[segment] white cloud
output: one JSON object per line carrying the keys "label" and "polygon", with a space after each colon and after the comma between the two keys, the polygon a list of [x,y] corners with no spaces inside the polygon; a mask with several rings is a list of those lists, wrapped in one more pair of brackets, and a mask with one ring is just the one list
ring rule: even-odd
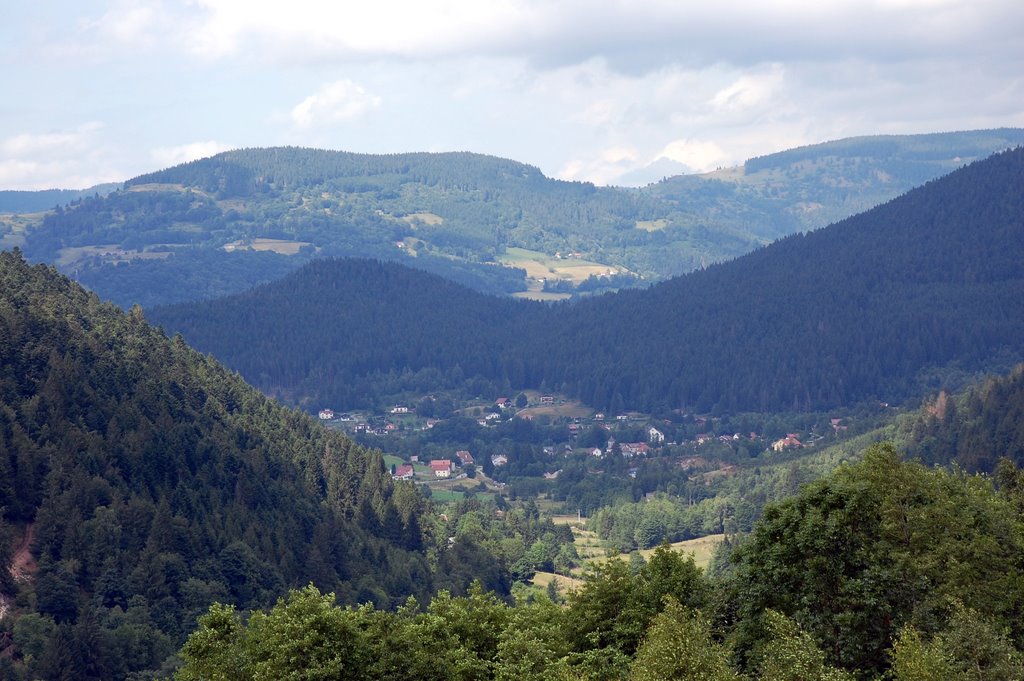
{"label": "white cloud", "polygon": [[203,142],[196,142],[170,147],[160,147],[152,150],[151,155],[152,160],[161,168],[165,168],[212,156],[227,150],[231,147],[212,140]]}
{"label": "white cloud", "polygon": [[94,134],[103,127],[99,122],[89,122],[73,130],[61,131],[53,131],[42,133],[21,133],[5,139],[0,145],[0,152],[5,156],[11,156],[21,158],[46,154],[79,152],[89,147],[93,140]]}
{"label": "white cloud", "polygon": [[777,88],[783,83],[783,70],[781,65],[775,65],[767,74],[745,74],[737,79],[727,87],[717,91],[711,101],[714,109],[721,112],[736,112],[758,107],[770,102]]}
{"label": "white cloud", "polygon": [[166,28],[164,22],[167,18],[158,2],[147,2],[143,0],[122,0],[115,3],[112,8],[93,24],[103,38],[136,45],[143,45],[153,42],[160,32],[161,27]]}
{"label": "white cloud", "polygon": [[597,184],[614,184],[617,179],[624,174],[637,168],[640,160],[639,152],[635,148],[628,146],[615,146],[601,150],[594,159],[575,159],[568,162],[563,166],[557,175],[560,179],[569,180],[588,181]]}
{"label": "white cloud", "polygon": [[679,139],[671,142],[662,149],[653,160],[656,161],[663,158],[678,162],[686,166],[692,172],[707,172],[725,164],[732,160],[729,154],[713,141],[689,139]]}
{"label": "white cloud", "polygon": [[948,0],[836,0],[810,5],[801,0],[729,0],[715,4],[690,0],[614,0],[600,3],[587,0],[377,0],[372,3],[327,3],[317,0],[193,0],[189,43],[193,51],[213,59],[248,52],[273,61],[321,63],[326,60],[395,58],[404,60],[473,55],[520,58],[543,68],[579,63],[604,56],[616,70],[640,74],[675,63],[701,68],[717,63],[745,66],[759,63],[872,55],[883,62],[931,54],[938,49],[960,56],[981,52],[1011,54],[1018,50],[1019,28],[1024,22],[1024,6],[1016,0],[980,0],[970,3]]}
{"label": "white cloud", "polygon": [[347,79],[323,85],[315,94],[309,96],[291,110],[291,119],[299,128],[307,128],[316,125],[344,122],[355,119],[380,106],[381,98],[367,91],[361,86]]}
{"label": "white cloud", "polygon": [[0,141],[0,189],[33,190],[55,188],[77,189],[122,179],[123,175],[113,170],[110,158],[112,153],[101,138],[106,126],[93,120],[71,129],[58,129],[45,132],[26,132],[13,135]]}

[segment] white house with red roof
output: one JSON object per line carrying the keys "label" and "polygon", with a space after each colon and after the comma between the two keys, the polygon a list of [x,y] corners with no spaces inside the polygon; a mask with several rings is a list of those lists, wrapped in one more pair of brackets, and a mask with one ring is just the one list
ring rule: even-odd
{"label": "white house with red roof", "polygon": [[431,470],[437,478],[450,478],[454,468],[452,461],[448,459],[440,459],[430,461]]}

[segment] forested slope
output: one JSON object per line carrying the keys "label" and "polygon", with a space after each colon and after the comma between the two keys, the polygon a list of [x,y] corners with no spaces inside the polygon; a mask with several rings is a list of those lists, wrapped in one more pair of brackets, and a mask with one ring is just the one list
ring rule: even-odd
{"label": "forested slope", "polygon": [[987,369],[1005,370],[1024,357],[1024,149],[1016,149],[976,163],[870,211],[812,233],[789,237],[741,258],[652,287],[542,308],[479,295],[394,266],[329,262],[245,295],[200,305],[154,310],[153,318],[234,367],[258,385],[299,402],[358,407],[358,396],[383,396],[424,386],[474,382],[472,394],[507,395],[510,388],[532,387],[564,392],[602,409],[765,411],[827,408],[872,399],[895,401],[922,394],[949,379]]}
{"label": "forested slope", "polygon": [[[76,678],[122,678],[131,671],[158,667],[194,625],[194,617],[216,599],[246,608],[265,606],[285,590],[312,582],[337,592],[343,601],[393,605],[411,594],[428,594],[434,586],[418,518],[423,501],[409,485],[393,484],[379,456],[319,427],[310,417],[280,407],[217,363],[147,324],[137,307],[127,314],[46,267],[26,265],[18,253],[0,252],[0,553],[0,600],[8,614],[0,644],[12,653],[38,678],[71,678],[59,675],[77,668]],[[13,581],[7,571],[16,537],[32,536],[26,581]]]}
{"label": "forested slope", "polygon": [[941,392],[915,415],[901,422],[898,434],[910,454],[928,463],[943,464],[954,462],[968,470],[978,470],[991,473],[995,471],[1000,458],[1006,457],[1019,466],[1024,464],[1024,365],[1018,365],[1009,376],[988,379],[960,394],[954,395]]}
{"label": "forested slope", "polygon": [[584,301],[563,311],[563,320],[544,354],[542,376],[551,384],[563,383],[591,404],[739,409],[801,409],[848,403],[873,397],[891,401],[924,391],[914,382],[928,369],[976,369],[1002,357],[1007,370],[1024,352],[1024,149],[1015,149],[969,166],[874,209],[812,233],[788,237],[742,258],[640,291]]}

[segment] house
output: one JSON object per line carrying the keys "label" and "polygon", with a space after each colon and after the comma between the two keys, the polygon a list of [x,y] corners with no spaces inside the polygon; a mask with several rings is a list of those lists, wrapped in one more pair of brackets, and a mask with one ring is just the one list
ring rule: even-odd
{"label": "house", "polygon": [[780,452],[788,448],[798,448],[803,446],[799,439],[795,436],[797,435],[792,433],[783,438],[776,441],[772,444],[772,450],[776,452]]}
{"label": "house", "polygon": [[552,480],[557,479],[563,469],[560,469],[552,472],[544,472],[543,476],[545,480]]}
{"label": "house", "polygon": [[402,405],[395,405],[390,411],[391,414],[408,414],[410,410],[409,411],[409,407]]}
{"label": "house", "polygon": [[619,421],[628,421],[629,417],[629,416],[625,414],[621,414],[616,416],[616,420]]}
{"label": "house", "polygon": [[449,478],[453,471],[453,465],[451,460],[447,459],[440,459],[430,461],[431,470],[437,478]]}
{"label": "house", "polygon": [[499,397],[495,402],[496,406],[502,409],[507,409],[512,407],[513,403],[506,397]]}
{"label": "house", "polygon": [[397,480],[411,480],[415,477],[414,468],[411,464],[403,464],[396,467],[393,478]]}
{"label": "house", "polygon": [[320,409],[318,416],[320,420],[333,420],[335,417],[335,413],[330,409]]}
{"label": "house", "polygon": [[491,456],[491,462],[493,466],[499,466],[506,465],[508,461],[508,457],[503,454],[499,454]]}
{"label": "house", "polygon": [[543,449],[543,453],[548,456],[554,456],[555,454],[555,448],[552,446],[544,446]]}
{"label": "house", "polygon": [[602,412],[598,412],[594,414],[593,419],[596,421],[604,421],[606,415]]}
{"label": "house", "polygon": [[620,445],[620,449],[624,457],[643,456],[649,454],[650,448],[647,443],[623,443]]}
{"label": "house", "polygon": [[455,453],[455,458],[459,461],[461,466],[466,466],[474,463],[474,459],[469,451],[464,450],[460,450]]}
{"label": "house", "polygon": [[550,395],[545,395],[540,398],[540,405],[550,405],[554,404],[554,397]]}
{"label": "house", "polygon": [[665,439],[665,435],[661,431],[656,428],[652,426],[648,430],[648,438],[649,442],[659,444],[664,443]]}
{"label": "house", "polygon": [[588,451],[592,456],[596,457],[600,457],[603,455],[603,451],[598,447],[595,447]]}

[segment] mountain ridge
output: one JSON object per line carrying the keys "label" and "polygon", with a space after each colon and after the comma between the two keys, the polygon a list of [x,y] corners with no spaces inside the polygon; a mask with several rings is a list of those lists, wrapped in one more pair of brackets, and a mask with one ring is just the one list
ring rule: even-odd
{"label": "mountain ridge", "polygon": [[[557,284],[554,290],[571,293],[587,275],[625,274],[608,287],[654,282],[739,255],[788,234],[819,227],[889,199],[966,161],[1024,142],[1024,130],[998,130],[838,141],[749,161],[750,171],[675,177],[642,189],[625,189],[548,179],[534,166],[469,152],[374,155],[286,147],[237,150],[136,177],[108,196],[87,198],[36,218],[39,225],[0,221],[0,238],[7,245],[20,245],[30,258],[56,264],[83,283],[126,308],[137,302],[145,306],[214,297],[276,278],[317,256],[356,256],[392,260],[449,276],[484,292],[510,294]],[[914,145],[932,148],[923,158]],[[788,153],[799,158],[780,165]]]}

